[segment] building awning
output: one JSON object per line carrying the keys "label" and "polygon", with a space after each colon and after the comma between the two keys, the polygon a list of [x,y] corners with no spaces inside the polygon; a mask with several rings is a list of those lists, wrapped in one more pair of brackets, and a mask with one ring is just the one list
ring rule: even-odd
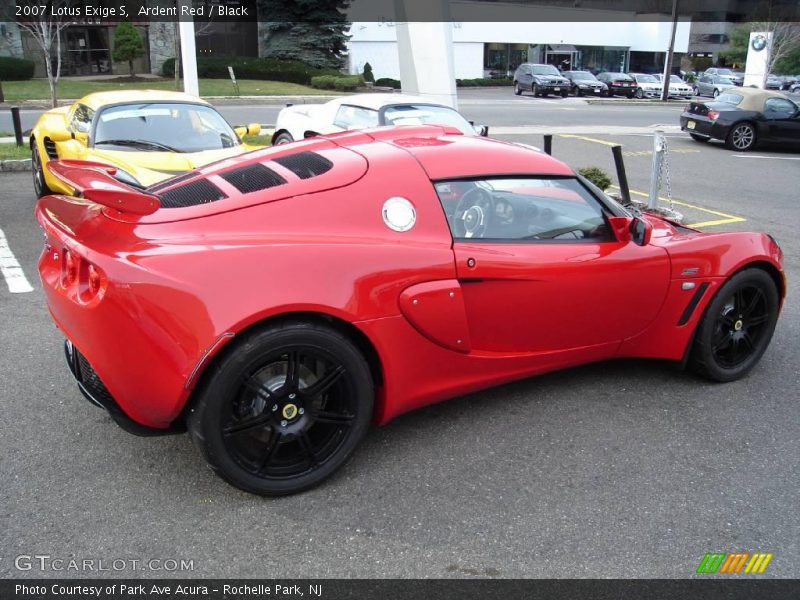
{"label": "building awning", "polygon": [[566,44],[552,44],[548,46],[549,52],[556,53],[571,53],[577,51],[574,45]]}

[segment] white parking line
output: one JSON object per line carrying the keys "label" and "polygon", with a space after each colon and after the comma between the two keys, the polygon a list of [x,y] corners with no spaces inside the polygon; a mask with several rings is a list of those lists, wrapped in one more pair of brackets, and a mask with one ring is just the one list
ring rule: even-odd
{"label": "white parking line", "polygon": [[738,158],[766,159],[783,160],[800,160],[800,157],[792,157],[772,156],[754,155],[736,154],[732,154],[733,157]]}
{"label": "white parking line", "polygon": [[0,270],[11,293],[23,293],[32,292],[33,288],[28,281],[19,263],[10,248],[7,240],[1,228],[0,231]]}

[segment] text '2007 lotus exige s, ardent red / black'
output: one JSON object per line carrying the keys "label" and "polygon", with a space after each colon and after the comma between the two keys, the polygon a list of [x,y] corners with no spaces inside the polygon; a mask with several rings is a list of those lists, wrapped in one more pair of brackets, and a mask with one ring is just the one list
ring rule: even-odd
{"label": "text '2007 lotus exige s, ardent red / black'", "polygon": [[85,396],[105,408],[126,430],[147,435],[188,429],[210,466],[230,484],[257,494],[287,494],[307,489],[326,478],[345,462],[373,422],[381,424],[406,411],[489,386],[582,363],[621,357],[647,357],[683,361],[712,380],[729,381],[743,376],[758,362],[771,340],[785,292],[781,249],[769,235],[743,232],[703,233],[651,216],[632,215],[561,162],[528,147],[471,136],[438,125],[348,132],[260,150],[224,160],[140,191],[113,179],[109,165],[53,160],[47,168],[81,196],[50,195],[40,200],[35,213],[47,239],[39,267],[51,314],[66,338],[67,361]]}

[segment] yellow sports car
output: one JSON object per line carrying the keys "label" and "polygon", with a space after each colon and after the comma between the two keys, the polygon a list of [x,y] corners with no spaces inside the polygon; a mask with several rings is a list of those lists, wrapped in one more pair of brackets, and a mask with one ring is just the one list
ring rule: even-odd
{"label": "yellow sports car", "polygon": [[215,161],[240,154],[257,148],[243,143],[241,136],[260,134],[260,125],[254,124],[233,129],[211,105],[198,98],[184,93],[147,90],[94,92],[71,105],[50,110],[39,118],[30,135],[35,191],[39,197],[52,193],[72,194],[73,190],[52,175],[44,166],[51,159],[79,159],[105,163],[117,168],[115,177],[127,184],[142,188]]}

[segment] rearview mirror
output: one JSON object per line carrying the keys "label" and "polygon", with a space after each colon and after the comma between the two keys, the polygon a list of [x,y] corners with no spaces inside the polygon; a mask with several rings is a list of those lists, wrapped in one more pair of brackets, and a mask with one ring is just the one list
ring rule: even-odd
{"label": "rearview mirror", "polygon": [[473,127],[477,134],[482,137],[488,137],[489,129],[489,127],[485,125],[481,126],[477,126],[473,125]]}
{"label": "rearview mirror", "polygon": [[650,243],[652,232],[652,225],[647,221],[639,217],[635,217],[631,223],[629,228],[631,239],[633,242],[640,246],[644,246]]}
{"label": "rearview mirror", "polygon": [[64,130],[56,130],[49,133],[47,137],[48,137],[54,142],[62,142],[74,139],[73,133],[67,130],[63,129]]}

